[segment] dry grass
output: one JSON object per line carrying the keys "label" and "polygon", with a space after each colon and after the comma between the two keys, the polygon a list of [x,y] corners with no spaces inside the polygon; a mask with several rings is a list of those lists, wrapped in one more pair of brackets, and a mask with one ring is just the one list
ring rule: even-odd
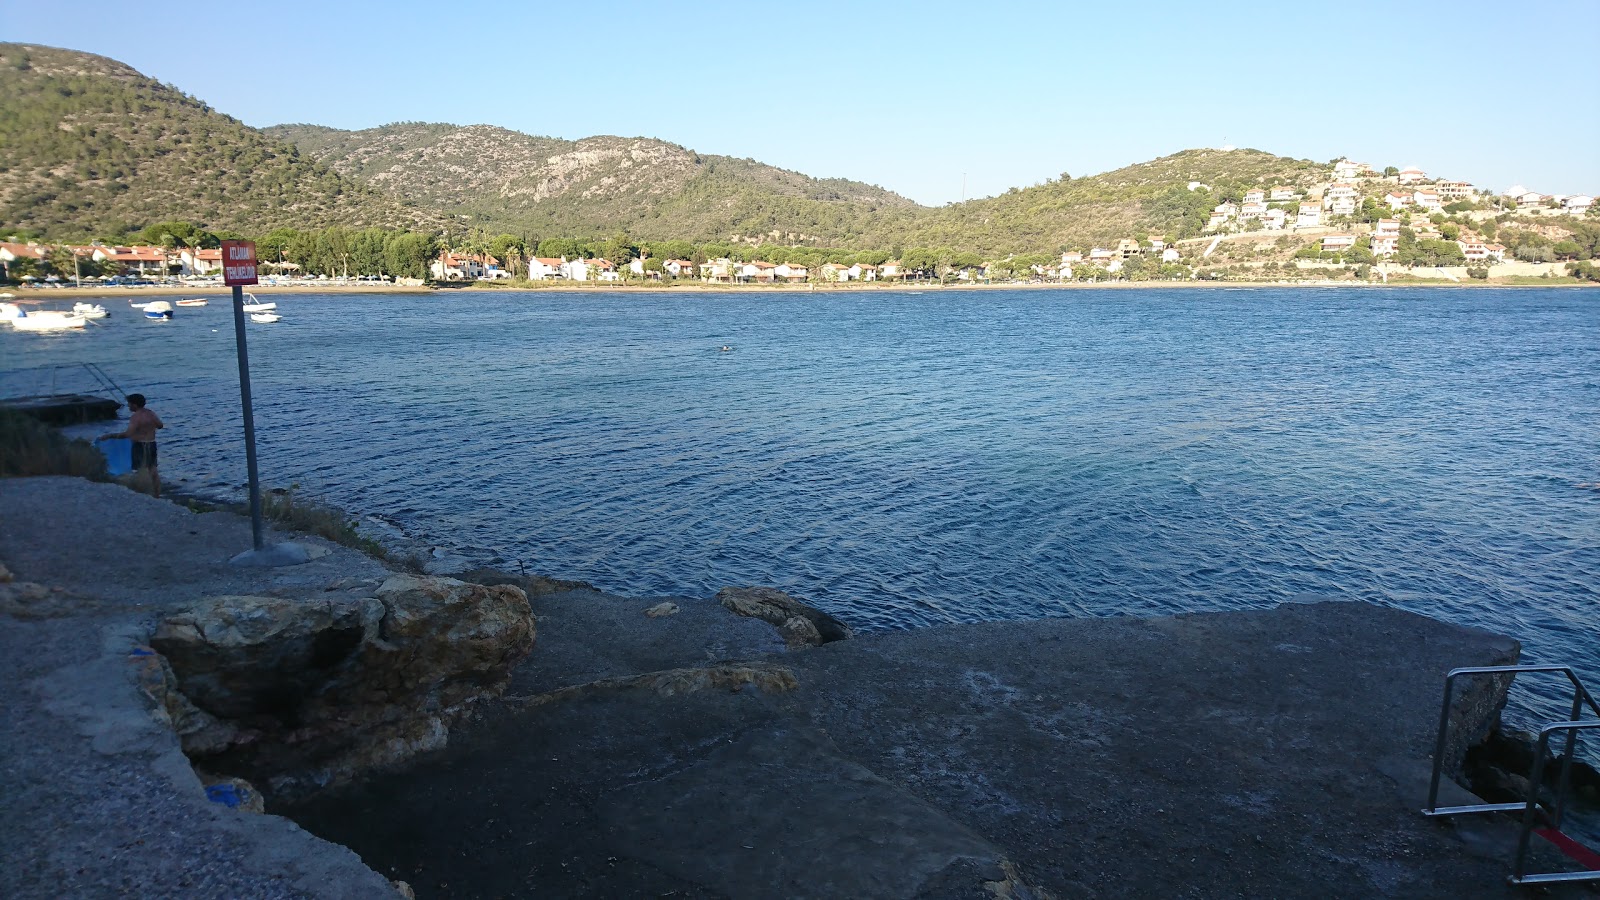
{"label": "dry grass", "polygon": [[0,410],[0,477],[16,477],[66,475],[104,481],[108,479],[106,459],[90,442],[80,439],[69,439],[55,429],[29,416],[10,410]]}
{"label": "dry grass", "polygon": [[299,494],[296,485],[289,488],[266,491],[262,497],[262,512],[265,519],[278,523],[292,530],[319,535],[344,546],[350,547],[378,559],[387,559],[387,550],[378,542],[359,533],[357,520],[351,518],[342,510],[330,504]]}

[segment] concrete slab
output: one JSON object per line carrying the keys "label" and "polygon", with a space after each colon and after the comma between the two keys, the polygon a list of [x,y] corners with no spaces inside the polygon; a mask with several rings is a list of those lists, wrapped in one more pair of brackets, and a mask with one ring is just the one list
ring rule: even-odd
{"label": "concrete slab", "polygon": [[[1443,671],[1455,666],[1505,663],[1516,657],[1515,641],[1367,604],[1321,603],[1261,611],[1155,619],[1060,620],[953,627],[863,637],[781,657],[800,681],[793,693],[721,692],[666,697],[644,690],[570,694],[572,701],[490,714],[451,748],[419,768],[287,811],[316,831],[440,895],[969,897],[996,895],[995,872],[1007,872],[1004,890],[1065,897],[1513,897],[1504,883],[1513,843],[1504,822],[1438,823],[1421,817]],[[559,655],[561,638],[541,634],[541,649]],[[907,856],[923,840],[926,857]]]}

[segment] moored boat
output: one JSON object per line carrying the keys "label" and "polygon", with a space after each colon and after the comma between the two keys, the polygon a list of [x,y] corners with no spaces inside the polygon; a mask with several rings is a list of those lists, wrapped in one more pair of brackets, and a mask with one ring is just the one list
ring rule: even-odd
{"label": "moored boat", "polygon": [[194,298],[192,299],[181,299],[176,301],[176,305],[182,307],[202,307],[208,305],[208,300],[204,298]]}
{"label": "moored boat", "polygon": [[103,305],[84,302],[76,302],[71,310],[75,314],[80,315],[86,319],[99,319],[106,318],[109,314]]}
{"label": "moored boat", "polygon": [[173,307],[168,301],[152,301],[143,305],[143,310],[146,318],[154,320],[170,320],[173,316]]}
{"label": "moored boat", "polygon": [[251,313],[250,317],[253,322],[268,324],[277,322],[281,320],[282,316],[273,312],[259,312]]}
{"label": "moored boat", "polygon": [[247,313],[269,312],[275,310],[277,305],[275,302],[260,302],[253,293],[246,291],[242,293],[245,299],[241,306],[242,310]]}
{"label": "moored boat", "polygon": [[87,320],[83,316],[63,311],[40,310],[31,312],[24,311],[10,320],[14,329],[18,331],[32,331],[36,332],[61,331],[84,328]]}

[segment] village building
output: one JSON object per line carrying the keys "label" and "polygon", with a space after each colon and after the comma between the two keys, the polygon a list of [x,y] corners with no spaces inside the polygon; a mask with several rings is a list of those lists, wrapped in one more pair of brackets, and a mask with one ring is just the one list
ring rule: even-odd
{"label": "village building", "polygon": [[543,280],[562,277],[562,265],[564,260],[557,258],[542,258],[536,257],[529,260],[528,267],[529,271],[528,276],[531,280]]}
{"label": "village building", "polygon": [[1586,215],[1593,206],[1594,197],[1586,195],[1577,195],[1565,198],[1562,205],[1570,215]]}
{"label": "village building", "polygon": [[902,263],[898,260],[893,260],[885,262],[880,268],[879,273],[881,278],[903,278],[906,274]]}
{"label": "village building", "polygon": [[11,269],[14,262],[20,259],[29,259],[42,263],[48,256],[48,250],[42,246],[12,242],[0,242],[0,266],[11,280]]}
{"label": "village building", "polygon": [[1253,189],[1246,192],[1243,199],[1246,205],[1253,204],[1262,204],[1266,202],[1266,191],[1259,189]]}
{"label": "village building", "polygon": [[1362,165],[1346,159],[1341,159],[1333,166],[1333,177],[1340,181],[1347,181],[1358,177],[1362,170]]}
{"label": "village building", "polygon": [[1401,225],[1398,219],[1381,219],[1374,225],[1374,233],[1382,235],[1390,235],[1398,237]]}
{"label": "village building", "polygon": [[1280,230],[1285,226],[1287,215],[1284,210],[1277,208],[1270,208],[1261,214],[1260,219],[1263,225],[1266,230]]}
{"label": "village building", "polygon": [[1387,205],[1393,210],[1398,210],[1410,205],[1413,201],[1412,195],[1391,191],[1386,193],[1384,199]]}
{"label": "village building", "polygon": [[1123,259],[1129,259],[1135,256],[1140,255],[1141,251],[1140,245],[1138,241],[1130,238],[1119,239],[1116,249],[1118,256]]}
{"label": "village building", "polygon": [[1413,193],[1413,201],[1419,208],[1431,211],[1440,211],[1443,207],[1442,200],[1436,191],[1419,189]]}
{"label": "village building", "polygon": [[1397,252],[1399,239],[1398,235],[1390,235],[1373,233],[1370,239],[1371,250],[1375,257],[1386,258],[1392,256]]}
{"label": "village building", "polygon": [[851,280],[870,281],[876,281],[880,272],[875,265],[869,264],[860,263],[852,265],[849,269]]}
{"label": "village building", "polygon": [[1341,199],[1342,198],[1355,199],[1359,197],[1359,192],[1356,186],[1350,183],[1334,183],[1329,186],[1324,195],[1325,200]]}
{"label": "village building", "polygon": [[1179,251],[1173,247],[1167,247],[1162,250],[1161,258],[1163,263],[1176,263],[1180,261],[1181,255]]}
{"label": "village building", "polygon": [[102,247],[102,261],[114,267],[121,266],[124,271],[136,271],[139,276],[154,275],[165,276],[168,272],[170,254],[165,248],[141,245],[129,247]]}
{"label": "village building", "polygon": [[1273,202],[1289,202],[1299,198],[1299,192],[1290,187],[1275,187],[1271,190],[1269,199]]}
{"label": "village building", "polygon": [[1356,237],[1352,234],[1331,234],[1323,237],[1321,241],[1321,251],[1327,252],[1343,253],[1355,247]]}
{"label": "village building", "polygon": [[1452,202],[1469,199],[1475,192],[1471,183],[1459,181],[1440,181],[1434,186],[1441,198],[1447,202]]}
{"label": "village building", "polygon": [[735,265],[730,259],[723,257],[709,260],[698,267],[702,279],[711,282],[730,282],[734,279]]}
{"label": "village building", "polygon": [[1474,240],[1457,241],[1463,253],[1464,258],[1469,262],[1481,262],[1488,260],[1488,250],[1487,245],[1480,241]]}
{"label": "village building", "polygon": [[693,277],[695,267],[692,261],[684,259],[672,259],[663,263],[663,270],[675,278]]}
{"label": "village building", "polygon": [[1504,262],[1506,249],[1504,245],[1497,244],[1488,244],[1486,248],[1489,260],[1499,262]]}
{"label": "village building", "polygon": [[1319,203],[1307,201],[1299,203],[1298,212],[1295,224],[1297,228],[1317,227],[1321,225],[1321,208]]}
{"label": "village building", "polygon": [[1343,196],[1333,198],[1329,204],[1329,211],[1334,215],[1353,215],[1357,208],[1357,200],[1353,197]]}
{"label": "village building", "polygon": [[[182,274],[189,275],[208,275],[219,272],[222,267],[222,257],[220,248],[186,248],[178,252],[178,257],[180,261]],[[74,248],[74,252],[81,256],[92,257],[95,247]],[[87,250],[87,253],[79,253],[80,250]]]}
{"label": "village building", "polygon": [[1166,242],[1162,239],[1150,239],[1148,242],[1148,252],[1155,254],[1159,253],[1167,247]]}
{"label": "village building", "polygon": [[1088,256],[1089,262],[1103,265],[1111,261],[1116,258],[1115,252],[1109,249],[1096,247],[1091,249]]}
{"label": "village building", "polygon": [[1542,205],[1549,197],[1538,192],[1528,191],[1519,194],[1514,197],[1519,206],[1531,206]]}
{"label": "village building", "polygon": [[1259,218],[1267,211],[1267,207],[1263,204],[1259,203],[1245,203],[1239,210],[1238,218],[1242,221],[1246,221]]}
{"label": "village building", "polygon": [[613,264],[604,258],[590,259],[563,260],[561,269],[563,277],[579,282],[596,281],[617,281],[620,276]]}
{"label": "village building", "polygon": [[809,278],[809,267],[791,262],[777,265],[774,271],[777,278],[787,282],[803,282]]}
{"label": "village building", "polygon": [[771,283],[776,279],[776,265],[769,262],[756,260],[738,264],[735,270],[736,279],[743,282]]}
{"label": "village building", "polygon": [[1065,251],[1061,256],[1061,265],[1069,265],[1079,263],[1083,261],[1083,254],[1079,251]]}
{"label": "village building", "polygon": [[1403,185],[1422,183],[1428,180],[1425,172],[1419,168],[1413,166],[1400,170],[1398,176],[1398,182]]}

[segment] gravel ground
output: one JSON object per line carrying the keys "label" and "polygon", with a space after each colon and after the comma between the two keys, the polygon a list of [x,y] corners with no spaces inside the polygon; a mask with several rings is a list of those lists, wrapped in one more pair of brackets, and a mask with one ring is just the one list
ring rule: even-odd
{"label": "gravel ground", "polygon": [[249,522],[227,513],[201,514],[112,485],[67,478],[0,480],[0,559],[18,580],[62,589],[50,594],[46,618],[0,616],[0,684],[6,685],[0,718],[0,896],[15,898],[182,897],[186,898],[395,897],[395,890],[347,849],[315,838],[284,818],[240,813],[209,802],[172,733],[151,718],[130,676],[137,661],[128,654],[159,609],[202,596],[235,593],[306,592],[341,577],[378,577],[385,572],[375,561],[340,547],[313,563],[288,569],[240,569],[227,564],[230,556],[251,546]]}

